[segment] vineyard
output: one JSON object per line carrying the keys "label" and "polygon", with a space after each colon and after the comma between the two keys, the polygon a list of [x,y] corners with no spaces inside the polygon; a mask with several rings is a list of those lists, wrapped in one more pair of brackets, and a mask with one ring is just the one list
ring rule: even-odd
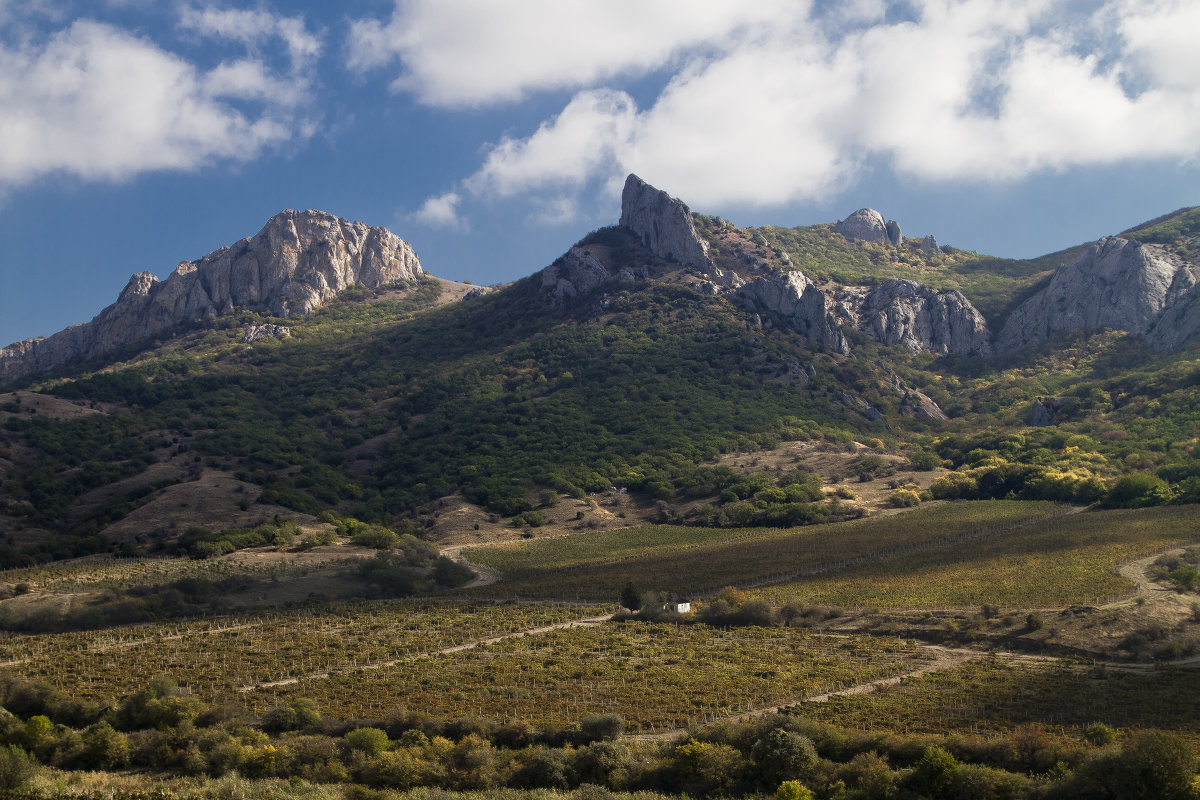
{"label": "vineyard", "polygon": [[1058,516],[973,541],[967,546],[947,544],[864,564],[833,573],[775,585],[761,591],[762,596],[777,602],[896,608],[966,607],[987,604],[1022,608],[1105,602],[1127,594],[1133,586],[1115,570],[1118,563],[1193,540],[1199,535],[1194,508],[1170,507],[1152,509],[1103,511]]}
{"label": "vineyard", "polygon": [[365,666],[415,658],[468,643],[600,614],[604,609],[590,607],[401,601],[380,601],[249,614],[174,623],[52,635],[11,635],[0,639],[0,668],[8,668],[25,678],[46,681],[79,697],[109,700],[138,690],[156,675],[168,675],[204,700],[229,702],[242,696],[242,688],[319,673],[354,672]]}
{"label": "vineyard", "polygon": [[815,635],[796,629],[746,628],[723,631],[701,626],[607,623],[497,642],[462,652],[409,659],[385,669],[344,673],[333,678],[305,681],[297,685],[259,689],[247,699],[258,710],[303,697],[315,700],[323,710],[340,717],[380,717],[397,708],[448,718],[481,715],[504,721],[523,720],[537,727],[564,726],[592,714],[618,713],[630,728],[648,730],[679,728],[899,674],[910,670],[922,657],[914,644],[889,637],[836,637]]}
{"label": "vineyard", "polygon": [[1122,729],[1155,728],[1169,730],[1200,744],[1194,671],[1187,669],[1164,669],[1148,671],[1124,671],[1053,661],[1007,661],[993,658],[968,663],[954,669],[904,680],[901,685],[872,694],[831,698],[827,703],[798,705],[793,711],[806,717],[856,729],[884,730],[900,733],[943,733],[990,734],[1028,724],[1042,724],[1075,736],[1092,723],[1100,722]]}
{"label": "vineyard", "polygon": [[471,559],[500,570],[507,580],[495,590],[514,596],[601,600],[613,598],[628,581],[642,587],[688,595],[702,595],[729,584],[756,585],[767,579],[782,581],[798,576],[817,576],[851,570],[876,561],[902,557],[937,548],[963,549],[963,542],[974,543],[990,536],[1006,536],[1026,526],[1042,524],[1065,513],[1063,508],[1050,503],[1003,501],[988,503],[941,504],[890,517],[777,531],[731,532],[661,526],[602,534],[592,534],[472,551]]}

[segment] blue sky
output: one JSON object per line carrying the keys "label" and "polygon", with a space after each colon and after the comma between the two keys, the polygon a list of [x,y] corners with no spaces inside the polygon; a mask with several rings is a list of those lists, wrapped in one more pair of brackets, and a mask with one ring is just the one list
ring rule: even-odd
{"label": "blue sky", "polygon": [[808,3],[801,0],[349,0],[341,3],[180,0],[0,0],[0,345],[86,321],[114,299],[134,271],[166,276],[178,264],[254,233],[281,208],[314,208],[389,228],[412,243],[427,270],[442,277],[497,284],[542,268],[589,231],[617,221],[621,180],[630,170],[703,211],[743,225],[833,222],[866,205],[898,220],[907,236],[932,233],[944,243],[1003,256],[1032,257],[1107,234],[1200,200],[1200,4],[1192,0],[852,0]]}

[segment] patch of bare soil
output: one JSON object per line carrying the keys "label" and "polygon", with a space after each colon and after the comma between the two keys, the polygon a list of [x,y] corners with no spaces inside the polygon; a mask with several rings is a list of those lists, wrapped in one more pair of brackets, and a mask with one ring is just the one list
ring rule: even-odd
{"label": "patch of bare soil", "polygon": [[[93,414],[104,413],[101,406],[94,407],[83,401],[74,401],[27,391],[16,391],[0,394],[0,407],[14,402],[21,407],[16,415],[40,416],[57,420],[73,420]],[[13,413],[0,410],[0,425]]]}
{"label": "patch of bare soil", "polygon": [[514,527],[510,519],[499,516],[468,502],[460,495],[453,495],[438,501],[425,511],[426,518],[432,522],[422,536],[442,547],[484,545],[501,542],[566,535],[631,526],[649,522],[656,513],[656,509],[638,503],[624,491],[614,490],[579,499],[557,495],[547,503],[538,495],[531,495],[529,499],[536,512],[544,517],[547,522],[538,526]]}
{"label": "patch of bare soil", "polygon": [[216,530],[237,527],[248,527],[273,520],[276,515],[296,520],[302,526],[314,522],[311,517],[280,506],[257,504],[256,500],[261,490],[256,485],[239,481],[223,471],[202,469],[196,479],[169,486],[156,492],[150,501],[108,527],[104,532],[115,539],[147,542],[180,534],[189,526],[201,526]]}

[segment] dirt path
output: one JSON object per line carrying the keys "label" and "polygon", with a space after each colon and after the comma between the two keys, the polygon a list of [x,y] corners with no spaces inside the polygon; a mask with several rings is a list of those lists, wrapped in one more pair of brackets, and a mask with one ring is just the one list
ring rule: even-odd
{"label": "dirt path", "polygon": [[[416,659],[440,655],[447,655],[467,651],[478,647],[518,638],[571,628],[597,625],[609,619],[611,615],[607,614],[601,616],[572,620],[472,641],[441,649],[412,654],[400,659],[364,664],[351,665],[336,671],[337,674],[365,670],[383,669]],[[237,690],[243,693],[263,688],[270,688],[297,684],[304,680],[328,678],[335,672],[325,671],[305,674],[276,681],[262,682],[241,687]]]}
{"label": "dirt path", "polygon": [[470,561],[462,551],[478,545],[453,545],[441,549],[441,554],[472,570],[476,576],[472,581],[458,588],[465,589],[488,586],[497,583],[502,577],[502,573],[495,568]]}

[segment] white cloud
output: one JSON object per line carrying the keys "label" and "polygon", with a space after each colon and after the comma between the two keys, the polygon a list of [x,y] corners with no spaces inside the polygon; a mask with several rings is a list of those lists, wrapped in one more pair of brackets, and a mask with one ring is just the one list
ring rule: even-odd
{"label": "white cloud", "polygon": [[535,133],[524,139],[505,139],[491,149],[483,167],[466,182],[472,193],[506,196],[547,186],[579,186],[599,170],[613,167],[617,151],[627,148],[636,110],[634,100],[623,92],[596,90],[579,93],[557,117],[541,125]]}
{"label": "white cloud", "polygon": [[184,7],[180,14],[180,27],[202,34],[240,42],[250,47],[276,36],[284,42],[290,58],[293,72],[298,72],[312,65],[322,50],[322,43],[319,37],[309,32],[302,17],[284,17],[260,10],[228,9]]}
{"label": "white cloud", "polygon": [[751,2],[696,2],[692,0],[604,0],[525,0],[499,3],[488,0],[398,0],[390,20],[360,19],[351,23],[347,59],[352,69],[363,70],[402,63],[404,70],[392,88],[415,93],[425,103],[449,106],[471,106],[519,99],[530,91],[591,85],[603,79],[660,68],[683,50],[699,47],[723,48],[735,43],[742,33],[791,23],[809,4],[801,0],[755,0]]}
{"label": "white cloud", "polygon": [[[954,180],[1011,181],[1042,171],[1142,159],[1193,159],[1200,155],[1200,50],[1190,41],[1200,26],[1200,6],[1189,0],[1114,0],[1090,15],[1065,0],[918,0],[911,21],[883,23],[878,3],[862,2],[835,19],[811,18],[803,5],[791,19],[741,22],[710,16],[705,36],[724,23],[729,38],[718,46],[698,34],[676,37],[654,50],[659,64],[671,60],[674,75],[650,105],[639,109],[630,95],[618,89],[589,87],[593,81],[650,63],[615,46],[611,59],[593,58],[585,46],[577,63],[563,55],[543,54],[515,66],[514,72],[477,85],[476,95],[455,82],[466,78],[437,59],[420,65],[421,49],[399,49],[410,72],[401,81],[428,101],[503,100],[546,84],[580,89],[562,111],[525,138],[505,138],[488,150],[481,168],[462,185],[474,194],[501,197],[553,188],[562,199],[597,179],[612,187],[614,178],[630,170],[703,208],[724,204],[777,205],[800,199],[828,197],[854,181],[868,158],[892,164],[902,177],[930,181]],[[487,54],[509,45],[490,41],[489,28],[469,23],[463,37]],[[432,14],[423,3],[400,5],[392,22]],[[558,73],[547,62],[560,58]]]}
{"label": "white cloud", "polygon": [[428,198],[419,210],[409,216],[413,220],[430,227],[454,230],[462,229],[466,223],[458,216],[457,208],[461,199],[460,195],[454,192],[448,192],[442,195]]}
{"label": "white cloud", "polygon": [[[150,169],[192,169],[217,159],[248,160],[270,147],[311,132],[311,126],[297,119],[296,94],[254,61],[235,61],[206,72],[148,41],[106,24],[82,20],[40,42],[0,48],[0,184],[19,185],[51,173],[68,173],[87,179],[123,179]],[[245,109],[245,101],[261,101],[261,109],[255,114]]]}

